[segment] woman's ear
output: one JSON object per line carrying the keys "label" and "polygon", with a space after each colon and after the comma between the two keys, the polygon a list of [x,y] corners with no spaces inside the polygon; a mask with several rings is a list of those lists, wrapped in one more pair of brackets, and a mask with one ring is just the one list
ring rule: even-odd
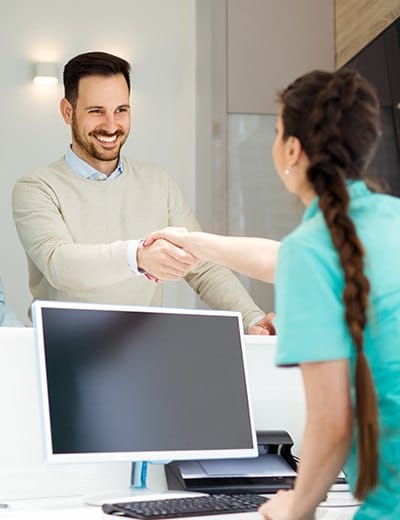
{"label": "woman's ear", "polygon": [[285,144],[285,151],[287,164],[290,166],[295,166],[298,162],[301,156],[302,152],[302,147],[300,142],[298,138],[294,136],[289,136]]}
{"label": "woman's ear", "polygon": [[66,124],[71,125],[72,121],[73,108],[70,102],[65,98],[62,98],[60,102],[60,110],[63,118]]}

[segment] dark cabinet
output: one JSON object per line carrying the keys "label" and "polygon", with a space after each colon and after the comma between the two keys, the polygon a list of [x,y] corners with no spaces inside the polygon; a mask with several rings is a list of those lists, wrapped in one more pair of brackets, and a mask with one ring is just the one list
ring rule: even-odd
{"label": "dark cabinet", "polygon": [[373,172],[390,193],[400,197],[400,19],[397,19],[382,33],[344,66],[354,68],[371,81],[377,89],[380,101],[381,111],[382,136],[372,168]]}

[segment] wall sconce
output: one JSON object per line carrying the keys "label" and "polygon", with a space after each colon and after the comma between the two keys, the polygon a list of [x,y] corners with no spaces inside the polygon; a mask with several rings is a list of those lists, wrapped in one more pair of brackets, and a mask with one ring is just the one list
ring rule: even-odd
{"label": "wall sconce", "polygon": [[49,62],[38,62],[33,64],[33,82],[38,85],[57,85],[59,78],[59,68],[57,63]]}

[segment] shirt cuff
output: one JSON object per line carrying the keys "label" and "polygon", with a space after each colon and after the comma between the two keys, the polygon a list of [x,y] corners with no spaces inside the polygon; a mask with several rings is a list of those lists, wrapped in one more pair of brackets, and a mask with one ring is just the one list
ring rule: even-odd
{"label": "shirt cuff", "polygon": [[250,321],[246,329],[246,333],[248,334],[249,329],[264,317],[266,315],[260,315],[258,316],[257,316]]}
{"label": "shirt cuff", "polygon": [[140,270],[137,265],[137,249],[139,244],[144,239],[140,239],[136,240],[133,240],[129,241],[127,250],[127,254],[128,264],[133,274],[137,276],[140,276],[144,274],[144,271]]}

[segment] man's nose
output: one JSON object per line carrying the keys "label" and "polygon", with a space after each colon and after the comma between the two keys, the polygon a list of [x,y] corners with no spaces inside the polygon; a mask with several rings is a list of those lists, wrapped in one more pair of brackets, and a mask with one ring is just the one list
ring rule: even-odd
{"label": "man's nose", "polygon": [[114,113],[105,113],[104,116],[102,123],[102,127],[109,133],[114,133],[118,128],[118,127]]}

